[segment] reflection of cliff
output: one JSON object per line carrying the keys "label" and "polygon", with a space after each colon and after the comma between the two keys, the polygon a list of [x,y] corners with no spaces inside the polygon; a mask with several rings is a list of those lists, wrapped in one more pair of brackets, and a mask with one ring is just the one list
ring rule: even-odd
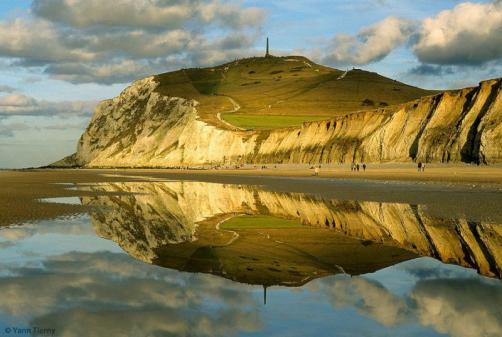
{"label": "reflection of cliff", "polygon": [[[490,223],[474,223],[461,219],[438,219],[428,215],[426,207],[403,204],[351,201],[324,200],[298,193],[280,193],[265,191],[255,187],[196,182],[151,182],[145,183],[122,183],[96,185],[94,189],[111,192],[132,192],[136,194],[83,198],[85,204],[110,206],[114,212],[96,211],[93,217],[96,230],[100,235],[114,240],[133,256],[148,261],[170,261],[171,265],[179,263],[178,268],[193,269],[201,268],[187,265],[189,254],[209,254],[201,248],[222,245],[232,236],[226,231],[216,231],[215,226],[225,216],[245,213],[250,214],[264,214],[280,217],[299,219],[303,224],[332,230],[322,232],[318,235],[309,232],[316,244],[325,243],[324,249],[334,248],[342,239],[336,232],[364,242],[350,242],[351,247],[383,247],[369,244],[374,242],[405,249],[410,252],[433,257],[443,261],[477,269],[483,275],[502,277],[502,225]],[[279,241],[289,240],[288,242],[304,250],[308,246],[296,241],[307,234],[286,235],[293,229],[286,229],[264,234],[277,238],[285,235]],[[230,251],[238,244],[250,243],[260,238],[250,238],[251,233],[246,233],[226,250]],[[258,254],[267,251],[263,247],[248,245],[248,250]],[[185,260],[168,260],[173,252],[180,257],[185,253]],[[365,259],[356,261],[343,260],[354,268]],[[355,274],[363,271],[354,269]],[[182,243],[175,245],[167,245],[170,243]],[[315,255],[320,251],[310,251]],[[332,256],[327,260],[334,261]]]}

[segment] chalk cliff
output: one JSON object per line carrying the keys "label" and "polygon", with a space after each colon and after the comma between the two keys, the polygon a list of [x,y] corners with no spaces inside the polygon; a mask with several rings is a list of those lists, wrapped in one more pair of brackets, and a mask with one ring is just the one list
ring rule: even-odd
{"label": "chalk cliff", "polygon": [[152,167],[225,163],[333,163],[358,161],[375,162],[395,161],[402,162],[416,160],[431,162],[469,162],[490,164],[502,161],[502,79],[484,81],[477,87],[447,92],[421,98],[402,105],[352,113],[329,120],[305,123],[300,127],[259,131],[224,130],[200,119],[197,110],[198,101],[176,97],[168,97],[156,91],[158,84],[155,76],[135,82],[117,97],[99,104],[89,125],[79,142],[77,152],[68,162],[87,167]]}

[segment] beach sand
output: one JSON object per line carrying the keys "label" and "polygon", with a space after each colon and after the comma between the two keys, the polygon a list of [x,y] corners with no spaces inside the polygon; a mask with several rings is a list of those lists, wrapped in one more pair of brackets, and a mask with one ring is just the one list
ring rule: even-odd
{"label": "beach sand", "polygon": [[417,172],[415,165],[399,164],[386,164],[384,165],[369,165],[367,171],[351,172],[349,166],[321,166],[319,177],[313,177],[313,170],[307,166],[279,165],[275,168],[270,165],[265,169],[250,167],[242,169],[196,170],[138,169],[88,169],[6,170],[0,171],[0,225],[7,225],[80,213],[87,211],[84,206],[55,203],[39,202],[40,198],[73,197],[92,195],[92,192],[70,189],[64,184],[79,184],[120,181],[183,180],[192,180],[219,183],[251,185],[260,185],[269,190],[284,192],[308,193],[324,198],[386,202],[394,202],[429,205],[432,212],[444,215],[461,213],[473,221],[502,221],[502,166],[436,165],[427,165],[425,172]]}

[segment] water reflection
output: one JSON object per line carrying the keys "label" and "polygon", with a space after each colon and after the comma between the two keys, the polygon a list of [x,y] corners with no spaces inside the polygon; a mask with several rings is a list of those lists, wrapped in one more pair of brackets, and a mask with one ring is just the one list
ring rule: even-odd
{"label": "water reflection", "polygon": [[[267,192],[257,187],[186,182],[92,184],[87,188],[112,194],[82,198],[83,203],[92,207],[90,214],[0,229],[0,333],[11,327],[35,327],[55,329],[55,336],[325,336],[451,336],[458,337],[499,336],[502,329],[502,281],[481,276],[477,272],[500,277],[500,228],[498,224],[470,223],[463,219],[438,219],[430,215],[424,206],[367,202],[326,200],[302,194]],[[259,226],[255,228],[229,228],[226,221],[242,214],[261,215],[295,219],[305,225],[286,228]],[[263,286],[282,285],[268,288],[268,302],[263,305]],[[419,254],[433,257],[414,258]]]}
{"label": "water reflection", "polygon": [[[114,240],[131,255],[144,261],[181,270],[213,273],[238,281],[257,284],[302,284],[314,278],[342,271],[354,275],[371,272],[419,255],[430,256],[442,261],[476,269],[483,275],[500,278],[502,261],[502,226],[498,224],[471,222],[463,218],[441,219],[430,215],[425,206],[404,204],[355,201],[325,200],[299,193],[282,193],[265,191],[255,186],[226,185],[213,183],[172,181],[164,182],[99,184],[89,188],[97,192],[114,192],[119,194],[82,198],[83,205],[100,206],[91,214],[95,230],[100,236]],[[258,214],[298,220],[307,227],[283,230],[266,228],[236,231],[221,230],[218,226],[225,220],[242,214]]]}
{"label": "water reflection", "polygon": [[[19,267],[10,269],[12,276],[0,278],[0,290],[3,294],[0,309],[3,317],[7,316],[11,326],[35,326],[55,329],[58,336],[189,336],[224,336],[244,332],[257,331],[262,325],[255,309],[256,303],[249,293],[218,278],[204,279],[198,276],[178,275],[171,271],[160,268],[151,268],[122,254],[103,252],[89,253],[71,252],[66,254],[50,257],[39,267]],[[23,322],[22,317],[27,317],[29,322]]]}

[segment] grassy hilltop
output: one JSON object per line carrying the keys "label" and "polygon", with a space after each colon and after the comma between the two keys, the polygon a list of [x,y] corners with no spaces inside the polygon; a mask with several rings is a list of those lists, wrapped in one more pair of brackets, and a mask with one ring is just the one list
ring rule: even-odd
{"label": "grassy hilltop", "polygon": [[202,119],[210,123],[226,128],[238,127],[248,129],[267,129],[299,125],[306,121],[325,119],[338,115],[344,115],[354,111],[371,109],[403,103],[435,92],[407,85],[371,72],[355,69],[347,72],[316,64],[304,57],[298,56],[276,57],[271,56],[242,59],[212,68],[203,68],[185,69],[156,76],[161,85],[156,90],[166,95],[197,99],[201,103],[199,110]]}

